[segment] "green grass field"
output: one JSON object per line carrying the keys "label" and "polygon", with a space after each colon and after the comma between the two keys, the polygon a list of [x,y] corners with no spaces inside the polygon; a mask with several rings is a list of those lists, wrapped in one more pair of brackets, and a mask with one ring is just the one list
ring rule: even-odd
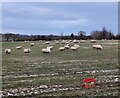
{"label": "green grass field", "polygon": [[[20,98],[22,98],[22,96],[35,96],[35,97],[42,96],[118,96],[118,81],[119,83],[118,76],[118,41],[116,40],[106,40],[104,41],[98,40],[97,43],[102,45],[103,46],[103,50],[94,50],[92,47],[93,43],[92,43],[88,40],[84,43],[79,43],[80,47],[77,51],[67,50],[60,52],[59,49],[60,46],[64,46],[61,44],[54,44],[54,40],[53,42],[52,40],[50,44],[54,46],[51,53],[49,54],[42,53],[41,49],[45,47],[45,41],[38,41],[34,42],[36,46],[30,46],[30,42],[3,42],[2,45],[2,77],[3,95],[4,97],[13,96],[21,96]],[[92,77],[96,79],[96,86],[93,88],[88,89],[83,87],[83,80],[88,77]],[[24,48],[28,48],[30,47],[31,49],[31,53],[29,54],[24,54],[23,51]],[[4,50],[9,47],[12,51],[10,54],[5,54]],[[23,46],[21,50],[17,50],[15,46],[21,45]]]}

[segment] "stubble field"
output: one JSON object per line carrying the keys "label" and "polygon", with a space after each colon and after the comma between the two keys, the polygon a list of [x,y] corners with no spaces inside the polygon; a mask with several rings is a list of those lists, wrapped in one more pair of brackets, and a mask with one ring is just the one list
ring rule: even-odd
{"label": "stubble field", "polygon": [[[25,96],[29,97],[31,96],[37,98],[35,97],[42,96],[118,96],[119,80],[118,72],[119,68],[118,63],[118,41],[116,40],[107,40],[103,41],[101,40],[97,40],[97,43],[100,44],[103,46],[103,50],[94,50],[91,45],[96,44],[96,43],[92,43],[88,40],[84,42],[86,43],[78,43],[80,46],[77,51],[73,51],[69,49],[67,49],[64,51],[59,51],[59,47],[64,45],[62,44],[53,44],[56,42],[52,41],[51,40],[50,45],[54,45],[53,46],[52,52],[48,54],[44,53],[42,53],[41,49],[49,45],[45,45],[45,41],[34,41],[35,45],[36,46],[30,46],[30,42],[3,42],[2,45],[2,89],[3,97],[18,96],[21,98]],[[84,84],[83,79],[90,77],[97,79],[95,88],[89,88],[91,89],[84,88]],[[31,48],[31,53],[29,54],[24,54],[23,51],[24,48]],[[5,54],[4,50],[9,47],[12,51],[10,54]],[[15,47],[19,45],[22,45],[22,49],[18,50]]]}

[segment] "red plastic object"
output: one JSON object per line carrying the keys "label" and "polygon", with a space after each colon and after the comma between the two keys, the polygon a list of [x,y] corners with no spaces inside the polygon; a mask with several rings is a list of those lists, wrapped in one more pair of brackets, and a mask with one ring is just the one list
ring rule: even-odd
{"label": "red plastic object", "polygon": [[95,87],[95,85],[96,79],[94,78],[87,78],[85,79],[84,80],[84,87],[86,88],[90,88]]}

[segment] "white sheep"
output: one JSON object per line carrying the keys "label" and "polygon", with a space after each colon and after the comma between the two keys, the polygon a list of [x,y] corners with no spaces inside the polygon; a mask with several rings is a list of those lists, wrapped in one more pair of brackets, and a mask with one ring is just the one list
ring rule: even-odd
{"label": "white sheep", "polygon": [[45,48],[52,50],[53,48],[53,46],[48,46]]}
{"label": "white sheep", "polygon": [[51,52],[50,47],[45,48],[41,49],[42,52],[45,53],[50,53]]}
{"label": "white sheep", "polygon": [[71,46],[71,50],[76,51],[78,48],[79,47]]}
{"label": "white sheep", "polygon": [[46,41],[45,44],[50,44],[50,41]]}
{"label": "white sheep", "polygon": [[67,41],[63,40],[61,42],[62,44],[66,44],[64,43]]}
{"label": "white sheep", "polygon": [[29,48],[25,49],[22,51],[25,53],[30,53],[31,51],[31,49]]}
{"label": "white sheep", "polygon": [[23,42],[29,42],[29,40],[26,41],[26,40]]}
{"label": "white sheep", "polygon": [[93,48],[98,50],[99,48],[100,50],[104,48],[100,45],[98,44],[96,45],[91,46],[93,47]]}
{"label": "white sheep", "polygon": [[11,52],[11,49],[5,49],[5,53],[8,54],[12,53]]}
{"label": "white sheep", "polygon": [[91,43],[96,43],[96,40],[91,40]]}
{"label": "white sheep", "polygon": [[32,43],[31,42],[31,46],[34,46],[36,44]]}
{"label": "white sheep", "polygon": [[67,44],[67,46],[70,46],[70,44]]}
{"label": "white sheep", "polygon": [[55,44],[59,44],[59,41],[55,41]]}
{"label": "white sheep", "polygon": [[105,41],[105,39],[102,39],[102,41]]}
{"label": "white sheep", "polygon": [[65,49],[65,47],[60,47],[59,49],[60,51],[64,51]]}
{"label": "white sheep", "polygon": [[66,48],[64,49],[69,49],[71,47],[68,45],[63,46]]}
{"label": "white sheep", "polygon": [[16,49],[18,49],[18,50],[22,48],[22,46],[17,46]]}
{"label": "white sheep", "polygon": [[79,43],[79,41],[74,39],[73,42],[74,43]]}
{"label": "white sheep", "polygon": [[65,44],[69,44],[70,43],[66,41]]}
{"label": "white sheep", "polygon": [[80,46],[78,44],[74,44],[75,47],[79,48]]}

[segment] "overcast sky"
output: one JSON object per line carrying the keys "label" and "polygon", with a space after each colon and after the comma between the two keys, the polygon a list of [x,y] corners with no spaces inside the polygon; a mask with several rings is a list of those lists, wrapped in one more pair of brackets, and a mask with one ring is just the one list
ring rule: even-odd
{"label": "overcast sky", "polygon": [[109,2],[105,3],[99,2],[85,2],[87,3],[79,2],[61,2],[57,3],[53,2],[19,2],[21,3],[15,2],[17,3],[11,2],[5,2],[3,3],[2,4],[2,29],[3,33],[10,32],[14,33],[27,34],[31,35],[32,34],[51,34],[60,35],[62,31],[63,33],[63,35],[69,35],[73,32],[74,34],[78,34],[79,31],[84,31],[89,35],[92,31],[97,30],[102,30],[103,27],[105,27],[109,30],[116,34],[118,33],[118,3],[116,2]]}

